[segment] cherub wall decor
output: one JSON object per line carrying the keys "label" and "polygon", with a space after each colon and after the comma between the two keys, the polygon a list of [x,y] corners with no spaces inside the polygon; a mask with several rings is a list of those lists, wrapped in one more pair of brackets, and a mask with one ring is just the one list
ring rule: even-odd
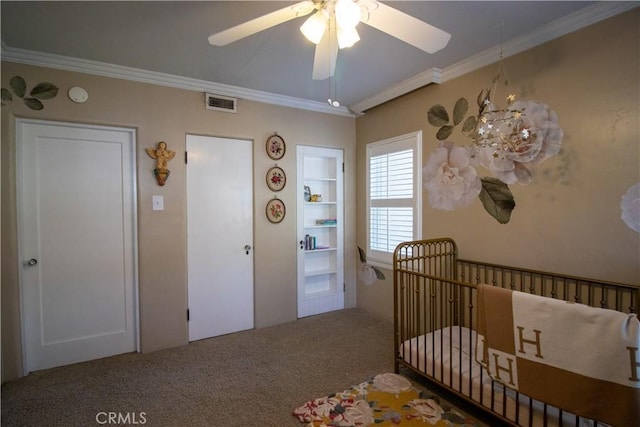
{"label": "cherub wall decor", "polygon": [[170,173],[167,167],[168,162],[175,157],[175,151],[168,150],[166,142],[162,141],[157,144],[157,148],[146,148],[145,150],[150,157],[156,160],[156,168],[154,168],[154,172],[158,185],[164,186]]}

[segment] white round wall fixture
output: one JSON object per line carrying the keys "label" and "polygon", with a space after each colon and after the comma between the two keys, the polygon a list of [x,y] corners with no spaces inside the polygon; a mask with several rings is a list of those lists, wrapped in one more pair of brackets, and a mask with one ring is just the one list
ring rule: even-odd
{"label": "white round wall fixture", "polygon": [[82,103],[86,102],[88,98],[88,94],[86,90],[80,87],[73,87],[69,89],[68,94],[69,98],[74,102],[78,103]]}

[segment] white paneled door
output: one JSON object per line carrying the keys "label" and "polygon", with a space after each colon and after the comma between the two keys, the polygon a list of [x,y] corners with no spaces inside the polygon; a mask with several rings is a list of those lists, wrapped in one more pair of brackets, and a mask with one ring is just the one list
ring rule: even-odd
{"label": "white paneled door", "polygon": [[24,333],[25,373],[133,351],[137,349],[137,304],[135,170],[135,130],[30,120],[17,120],[18,181],[22,310]]}
{"label": "white paneled door", "polygon": [[187,214],[188,270],[189,340],[192,341],[254,328],[253,231],[253,154],[252,141],[193,135],[187,135]]}

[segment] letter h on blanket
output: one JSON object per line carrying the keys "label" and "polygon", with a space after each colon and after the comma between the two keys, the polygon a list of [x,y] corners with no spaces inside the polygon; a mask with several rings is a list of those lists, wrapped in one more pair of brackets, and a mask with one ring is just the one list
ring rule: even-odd
{"label": "letter h on blanket", "polygon": [[536,352],[535,357],[542,358],[541,350],[540,335],[541,331],[536,329],[532,330],[535,334],[535,339],[529,340],[524,338],[524,328],[518,325],[517,327],[519,334],[519,353],[527,354],[524,348],[524,344],[532,344],[536,346]]}
{"label": "letter h on blanket", "polygon": [[485,367],[492,379],[533,398],[581,416],[616,425],[640,425],[640,384],[639,373],[640,323],[636,315],[582,305],[486,285],[479,285],[477,289],[477,329],[476,360]]}
{"label": "letter h on blanket", "polygon": [[638,357],[638,347],[630,347],[630,346],[626,348],[629,352],[630,361],[631,377],[628,379],[635,382],[640,382],[639,374],[640,366],[640,360]]}

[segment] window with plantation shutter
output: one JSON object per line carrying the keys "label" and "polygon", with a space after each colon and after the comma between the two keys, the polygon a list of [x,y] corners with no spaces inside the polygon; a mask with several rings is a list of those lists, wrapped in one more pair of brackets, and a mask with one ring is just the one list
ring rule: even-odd
{"label": "window with plantation shutter", "polygon": [[399,243],[420,238],[421,232],[421,147],[422,143],[421,132],[409,134],[373,143],[367,145],[367,260],[390,267],[394,250]]}

